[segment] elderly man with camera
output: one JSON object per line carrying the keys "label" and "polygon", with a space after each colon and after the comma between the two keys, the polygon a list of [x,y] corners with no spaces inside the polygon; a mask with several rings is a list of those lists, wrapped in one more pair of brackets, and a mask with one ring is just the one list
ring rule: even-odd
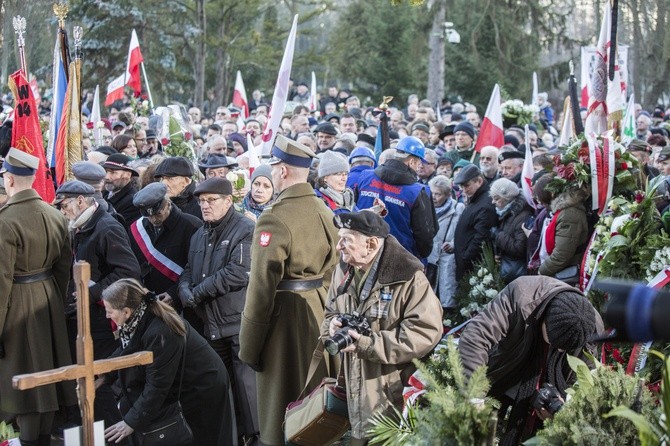
{"label": "elderly man with camera", "polygon": [[335,215],[334,220],[340,238],[337,247],[342,260],[333,274],[324,321],[321,330],[327,350],[332,354],[342,353],[351,431],[351,445],[367,445],[366,432],[370,426],[370,418],[375,412],[390,413],[393,407],[401,409],[403,387],[415,369],[411,360],[426,356],[440,340],[442,333],[441,306],[423,272],[423,265],[389,233],[389,226],[382,217],[370,210]]}

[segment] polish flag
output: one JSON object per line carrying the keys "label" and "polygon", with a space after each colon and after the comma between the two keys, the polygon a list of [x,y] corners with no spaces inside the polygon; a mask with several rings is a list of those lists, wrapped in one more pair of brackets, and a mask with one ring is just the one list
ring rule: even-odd
{"label": "polish flag", "polygon": [[588,106],[589,94],[589,85],[590,81],[589,68],[589,53],[583,46],[581,49],[581,74],[580,79],[581,87],[581,97],[580,106],[585,108]]}
{"label": "polish flag", "polygon": [[309,112],[313,112],[318,110],[317,101],[317,94],[316,77],[314,72],[312,72],[310,97],[309,102]]}
{"label": "polish flag", "polygon": [[232,104],[241,110],[241,115],[246,120],[249,116],[249,108],[245,89],[241,74],[239,70],[237,72],[233,95]]}
{"label": "polish flag", "polygon": [[291,71],[296,38],[298,19],[297,13],[294,18],[291,30],[290,30],[275,86],[271,107],[268,118],[268,121],[262,136],[263,144],[262,151],[262,155],[269,155],[275,139],[277,130],[279,128],[286,104],[289,88],[290,73]]}
{"label": "polish flag", "polygon": [[140,50],[139,41],[135,30],[133,29],[129,48],[126,72],[126,80],[125,84],[132,88],[136,96],[139,96],[141,92],[140,66],[143,61],[143,57]]}
{"label": "polish flag", "polygon": [[527,202],[532,208],[536,209],[537,207],[533,198],[532,183],[532,179],[535,173],[533,167],[532,154],[529,141],[529,126],[526,124],[525,129],[526,150],[521,180],[522,190],[524,196]]}
{"label": "polish flag", "polygon": [[116,78],[108,85],[107,90],[107,94],[105,102],[105,106],[110,107],[116,100],[122,100],[124,96],[124,88],[125,74],[123,74]]}
{"label": "polish flag", "polygon": [[480,132],[475,147],[476,152],[480,152],[482,147],[489,146],[493,146],[499,149],[504,143],[504,136],[502,120],[500,87],[497,83],[494,87],[490,100],[488,104],[485,116],[481,124]]}

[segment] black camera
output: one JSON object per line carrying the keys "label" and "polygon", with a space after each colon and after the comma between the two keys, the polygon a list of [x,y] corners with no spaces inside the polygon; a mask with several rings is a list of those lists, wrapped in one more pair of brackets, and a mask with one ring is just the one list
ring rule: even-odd
{"label": "black camera", "polygon": [[670,326],[667,322],[667,318],[670,313],[670,293],[651,288],[641,283],[608,280],[594,282],[594,288],[607,292],[609,296],[608,304],[604,311],[604,318],[608,325],[615,329],[615,333],[609,336],[606,340],[617,341],[644,342],[651,341],[670,341]]}
{"label": "black camera", "polygon": [[353,338],[349,335],[348,331],[351,330],[365,336],[371,335],[371,328],[366,318],[355,312],[352,314],[341,314],[338,318],[342,325],[342,327],[331,337],[325,340],[325,348],[331,355],[335,355],[354,342]]}
{"label": "black camera", "polygon": [[547,410],[552,415],[556,413],[561,408],[564,403],[559,392],[552,384],[544,383],[541,388],[537,390],[533,399],[532,405],[536,410],[543,409]]}

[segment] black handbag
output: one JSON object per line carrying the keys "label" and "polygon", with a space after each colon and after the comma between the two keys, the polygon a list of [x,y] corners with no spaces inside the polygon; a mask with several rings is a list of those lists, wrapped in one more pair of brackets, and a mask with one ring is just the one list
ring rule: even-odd
{"label": "black handbag", "polygon": [[182,384],[186,354],[186,338],[187,334],[184,338],[184,347],[177,398],[177,402],[172,405],[166,412],[166,416],[160,420],[148,426],[144,431],[139,433],[140,444],[143,446],[187,446],[192,444],[194,437],[191,429],[183,415],[181,406],[179,400]]}

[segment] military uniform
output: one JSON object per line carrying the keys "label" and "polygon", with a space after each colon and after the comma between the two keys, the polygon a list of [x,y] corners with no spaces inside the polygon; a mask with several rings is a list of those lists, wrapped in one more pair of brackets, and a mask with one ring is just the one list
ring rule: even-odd
{"label": "military uniform", "polygon": [[[71,364],[71,360],[64,317],[63,301],[70,275],[71,253],[67,220],[53,207],[43,202],[34,189],[26,189],[13,194],[5,206],[0,209],[0,244],[2,251],[0,258],[0,411],[13,414],[44,413],[56,411],[62,404],[76,404],[73,382],[67,382],[48,385],[25,391],[16,390],[12,386],[12,376],[51,369]],[[15,149],[10,149],[3,170],[21,176],[31,175],[28,171],[12,171],[12,165],[21,166],[24,157],[36,158]],[[18,168],[31,170],[26,166]]]}
{"label": "military uniform", "polygon": [[[273,205],[264,210],[257,222],[253,240],[250,278],[240,331],[240,359],[256,368],[261,441],[265,444],[274,445],[285,444],[282,425],[287,404],[297,399],[305,384],[308,368],[319,337],[319,327],[322,321],[330,276],[338,258],[336,249],[337,231],[332,222],[333,214],[316,195],[308,183],[291,185],[282,191]],[[279,161],[299,167],[308,168],[313,154],[308,148],[279,136],[272,153]],[[326,369],[323,363],[313,383],[326,375]]]}

